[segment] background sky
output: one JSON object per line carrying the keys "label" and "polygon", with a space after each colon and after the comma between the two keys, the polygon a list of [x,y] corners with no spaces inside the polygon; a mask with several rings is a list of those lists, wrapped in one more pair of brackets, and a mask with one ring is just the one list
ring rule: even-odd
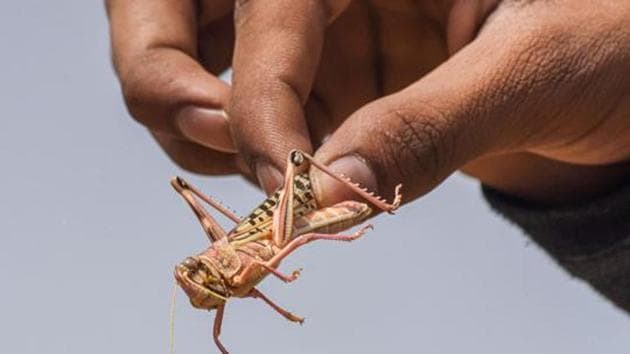
{"label": "background sky", "polygon": [[[107,23],[101,1],[19,1],[0,1],[0,197],[0,352],[19,354],[168,353],[169,296],[173,285],[172,268],[179,260],[206,247],[206,240],[192,213],[169,186],[169,177],[179,173],[244,215],[264,196],[239,178],[203,178],[187,174],[172,164],[142,128],[127,115],[110,65]],[[235,300],[227,306],[222,339],[233,353],[609,353],[627,353],[630,343],[630,319],[577,280],[572,279],[519,231],[489,210],[481,197],[477,183],[457,174],[428,196],[405,207],[395,216],[380,216],[375,222],[376,229],[354,244],[317,242],[293,255],[281,268],[286,271],[304,266],[303,276],[290,286],[270,277],[260,287],[274,300],[307,319],[303,327],[288,322],[255,300]],[[176,353],[215,353],[211,337],[212,314],[193,309],[180,290],[176,312]]]}

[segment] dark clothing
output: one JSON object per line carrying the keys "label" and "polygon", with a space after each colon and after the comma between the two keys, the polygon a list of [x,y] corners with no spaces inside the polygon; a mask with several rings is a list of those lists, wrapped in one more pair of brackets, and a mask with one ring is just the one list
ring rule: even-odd
{"label": "dark clothing", "polygon": [[630,312],[630,184],[615,192],[581,205],[552,208],[538,206],[512,197],[487,187],[482,187],[484,196],[495,210],[517,225],[571,274],[587,282],[594,288],[626,312]]}

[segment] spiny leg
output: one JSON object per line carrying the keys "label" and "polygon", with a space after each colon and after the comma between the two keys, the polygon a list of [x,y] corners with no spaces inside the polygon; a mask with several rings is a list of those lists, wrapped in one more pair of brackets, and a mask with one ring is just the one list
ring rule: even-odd
{"label": "spiny leg", "polygon": [[273,218],[272,231],[273,229],[273,241],[275,245],[281,248],[286,245],[293,232],[294,183],[295,171],[296,167],[302,164],[304,158],[292,151],[289,155],[287,162],[287,167],[285,173],[285,177],[284,184],[281,190],[277,208],[274,213]]}
{"label": "spiny leg", "polygon": [[213,338],[215,343],[219,349],[223,354],[228,354],[228,352],[221,342],[219,338],[221,331],[222,323],[224,312],[225,304],[217,306],[216,313],[213,328]]}
{"label": "spiny leg", "polygon": [[[291,151],[288,158],[284,184],[280,192],[277,209],[274,212],[272,224],[272,240],[274,244],[280,248],[284,247],[293,233],[293,201],[295,168],[304,162],[302,156]],[[256,260],[248,265],[239,275],[235,276],[233,280],[236,285],[242,284],[244,280],[249,279],[250,275],[254,270],[256,266],[261,266],[285,282],[293,281],[298,276],[299,272],[294,272],[292,277],[286,276],[275,269],[276,265],[271,267],[270,263],[264,263]]]}
{"label": "spiny leg", "polygon": [[338,175],[327,167],[314,160],[312,156],[298,150],[293,150],[291,154],[297,154],[301,155],[309,161],[312,165],[333,178],[342,183],[380,209],[389,213],[393,213],[400,205],[402,197],[400,193],[401,186],[400,184],[396,186],[394,199],[392,203],[387,203],[382,197],[378,196],[362,187],[358,184],[352,181],[347,177],[342,175]]}
{"label": "spiny leg", "polygon": [[301,324],[304,322],[304,318],[297,316],[286,310],[282,308],[278,305],[273,302],[258,290],[254,288],[250,291],[249,296],[253,298],[258,298],[262,300],[271,307],[277,312],[288,320],[293,322],[297,322]]}
{"label": "spiny leg", "polygon": [[178,177],[176,177],[171,180],[171,184],[174,188],[186,201],[197,217],[210,241],[213,242],[226,237],[226,233],[216,220],[209,214],[203,206],[199,204],[189,185],[182,179]]}
{"label": "spiny leg", "polygon": [[185,188],[189,189],[192,193],[225,216],[233,221],[238,224],[242,221],[235,213],[211,197],[205,194],[192,185],[183,180],[181,177],[176,177],[179,183]]}
{"label": "spiny leg", "polygon": [[239,217],[232,211],[211,197],[205,194],[198,189],[181,178],[182,177],[177,176],[172,179],[171,183],[177,183],[181,188],[189,190],[196,196],[205,202],[213,208],[221,213],[225,216],[233,221],[238,224],[243,220]]}

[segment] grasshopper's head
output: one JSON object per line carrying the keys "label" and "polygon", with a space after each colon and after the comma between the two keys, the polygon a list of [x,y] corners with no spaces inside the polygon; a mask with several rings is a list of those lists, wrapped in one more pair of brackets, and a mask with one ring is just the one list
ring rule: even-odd
{"label": "grasshopper's head", "polygon": [[175,267],[175,277],[178,283],[188,296],[192,305],[197,308],[210,310],[215,309],[226,302],[230,295],[228,290],[220,274],[212,265],[212,264],[201,256],[195,256],[187,258]]}

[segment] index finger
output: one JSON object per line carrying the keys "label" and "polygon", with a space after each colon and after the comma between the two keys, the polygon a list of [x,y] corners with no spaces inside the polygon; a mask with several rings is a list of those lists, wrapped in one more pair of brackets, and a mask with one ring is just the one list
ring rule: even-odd
{"label": "index finger", "polygon": [[[229,96],[229,86],[204,67],[198,58],[198,9],[195,0],[134,0],[107,0],[106,5],[111,25],[112,51],[114,66],[119,77],[130,115],[153,131],[167,134],[178,139],[188,140],[212,149],[232,153],[234,149],[231,139],[227,120],[223,111]],[[229,15],[233,4],[228,0],[215,1],[212,14],[219,19]],[[219,44],[211,43],[205,46],[216,50],[214,64],[229,56]],[[214,18],[205,18],[208,22]]]}
{"label": "index finger", "polygon": [[349,1],[301,0],[250,0],[237,2],[235,10],[236,39],[233,63],[233,85],[229,113],[232,120],[232,134],[239,150],[245,160],[257,174],[260,183],[268,193],[282,183],[282,173],[287,155],[292,148],[312,152],[307,125],[304,116],[303,107],[309,95],[320,57],[326,25],[348,5]]}

